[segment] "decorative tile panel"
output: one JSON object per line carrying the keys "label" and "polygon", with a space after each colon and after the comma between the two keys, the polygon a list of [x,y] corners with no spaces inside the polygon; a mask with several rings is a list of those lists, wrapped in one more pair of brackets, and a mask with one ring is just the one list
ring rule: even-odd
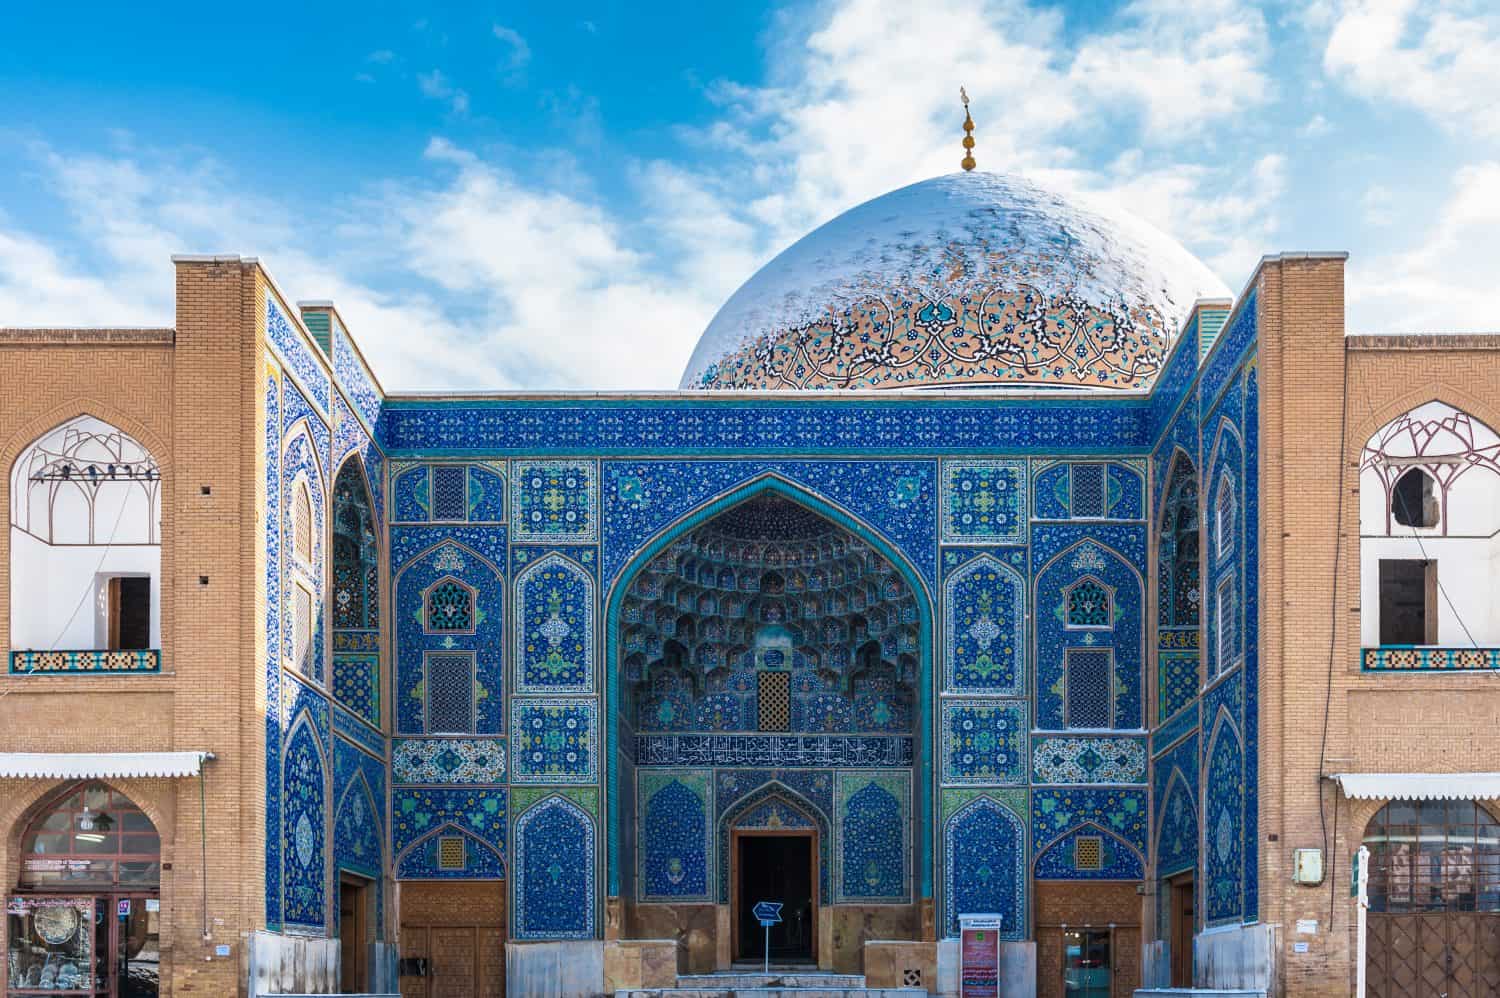
{"label": "decorative tile panel", "polygon": [[[1037,788],[1032,791],[1032,836],[1036,851],[1035,874],[1039,879],[1139,879],[1144,875],[1148,808],[1146,789],[1104,788]],[[1079,835],[1104,835],[1104,862],[1100,870],[1077,870],[1074,860],[1073,838]]]}
{"label": "decorative tile panel", "polygon": [[1034,736],[1032,746],[1032,778],[1034,782],[1046,784],[1132,784],[1146,782],[1146,751],[1144,738],[1076,737]]}
{"label": "decorative tile panel", "polygon": [[1205,924],[1212,926],[1240,920],[1243,911],[1244,809],[1245,783],[1243,750],[1235,727],[1224,719],[1215,725],[1207,749],[1204,781],[1203,828],[1204,855],[1202,863],[1204,880],[1203,899]]}
{"label": "decorative tile panel", "polygon": [[1027,737],[1030,729],[1025,701],[944,700],[941,709],[941,745],[942,777],[944,784],[1025,784],[1027,780]]}
{"label": "decorative tile panel", "polygon": [[501,740],[437,738],[429,739],[407,739],[395,739],[392,757],[392,775],[397,782],[436,784],[496,784],[505,782],[506,768],[506,746]]}
{"label": "decorative tile panel", "polygon": [[512,783],[587,784],[597,782],[599,750],[596,700],[588,699],[528,699],[514,698],[511,707]]}
{"label": "decorative tile panel", "polygon": [[266,295],[266,326],[267,338],[275,352],[287,366],[291,374],[316,400],[322,412],[328,413],[330,404],[330,377],[323,365],[314,356],[314,348],[300,333],[286,317],[272,293]]}
{"label": "decorative tile panel", "polygon": [[583,567],[559,554],[546,554],[520,571],[515,580],[516,634],[516,690],[524,694],[553,692],[586,693],[593,692],[596,630],[595,588],[593,578]]}
{"label": "decorative tile panel", "polygon": [[[405,788],[397,787],[392,790],[392,850],[399,860],[398,877],[420,879],[505,878],[507,791],[500,789]],[[444,870],[437,861],[437,838],[447,830],[466,835],[471,841],[466,851],[469,867],[463,871]]]}
{"label": "decorative tile panel", "polygon": [[547,461],[517,461],[512,464],[511,505],[513,513],[514,540],[519,543],[554,542],[592,542],[598,540],[598,495],[595,463],[587,461],[551,460]]}
{"label": "decorative tile panel", "polygon": [[282,855],[281,850],[282,792],[281,655],[281,491],[281,382],[279,369],[267,358],[264,375],[263,398],[266,424],[261,457],[264,467],[265,505],[265,575],[263,581],[266,605],[264,674],[266,683],[265,744],[266,811],[263,832],[266,845],[265,876],[265,901],[267,926],[274,931],[282,926]]}
{"label": "decorative tile panel", "polygon": [[968,561],[948,575],[943,585],[945,634],[944,651],[946,691],[1020,697],[1026,693],[1026,585],[1021,573],[992,555],[983,554]]}
{"label": "decorative tile panel", "polygon": [[1028,486],[1025,460],[951,460],[943,462],[941,496],[942,505],[940,541],[944,544],[1025,544],[1028,518]]}
{"label": "decorative tile panel", "polygon": [[971,912],[998,913],[1002,916],[1001,937],[1012,942],[1028,938],[1027,912],[1028,856],[1026,822],[1017,809],[1026,807],[1024,790],[1012,798],[980,792],[943,791],[944,815],[942,838],[944,880],[943,901],[944,933],[950,937],[959,935],[958,914]]}
{"label": "decorative tile panel", "polygon": [[1156,826],[1155,837],[1155,873],[1158,878],[1168,877],[1180,872],[1197,869],[1199,829],[1197,812],[1198,784],[1198,737],[1196,733],[1174,746],[1153,763],[1153,792]]}
{"label": "decorative tile panel", "polygon": [[367,368],[363,362],[348,335],[341,326],[335,325],[333,329],[332,346],[332,364],[338,384],[345,392],[367,426],[374,427],[378,421],[382,399]]}
{"label": "decorative tile panel", "polygon": [[335,652],[333,664],[333,693],[336,699],[354,711],[369,724],[379,727],[380,723],[379,680],[379,656],[375,654],[352,654]]}
{"label": "decorative tile panel", "polygon": [[712,841],[709,826],[711,778],[707,772],[684,770],[640,770],[637,775],[640,829],[637,839],[638,881],[641,901],[713,901],[710,876]]}
{"label": "decorative tile panel", "polygon": [[834,901],[852,903],[910,903],[911,772],[863,772],[836,773],[835,833],[838,839],[835,848]]}
{"label": "decorative tile panel", "polygon": [[285,882],[283,917],[288,926],[320,929],[327,925],[327,884],[328,861],[326,834],[327,773],[322,746],[310,723],[301,723],[293,730],[287,744],[284,779],[285,795],[284,814],[280,836]]}
{"label": "decorative tile panel", "polygon": [[589,815],[570,800],[554,795],[528,808],[515,822],[515,874],[512,890],[512,937],[518,940],[569,939],[590,939],[596,935],[595,825]]}

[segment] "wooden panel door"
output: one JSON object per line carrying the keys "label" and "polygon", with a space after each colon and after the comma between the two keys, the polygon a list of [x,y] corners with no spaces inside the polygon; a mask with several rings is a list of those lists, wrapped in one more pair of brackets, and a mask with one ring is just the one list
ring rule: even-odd
{"label": "wooden panel door", "polygon": [[433,927],[430,932],[432,954],[429,965],[431,983],[430,998],[476,998],[477,955],[476,930],[471,927]]}
{"label": "wooden panel door", "polygon": [[[429,958],[429,929],[422,926],[402,925],[401,930],[399,951],[402,958],[419,959]],[[402,975],[399,980],[402,998],[428,998],[428,978],[411,975]]]}
{"label": "wooden panel door", "polygon": [[1413,914],[1370,914],[1367,937],[1367,998],[1486,998],[1500,993],[1500,915],[1492,913],[1440,912]]}

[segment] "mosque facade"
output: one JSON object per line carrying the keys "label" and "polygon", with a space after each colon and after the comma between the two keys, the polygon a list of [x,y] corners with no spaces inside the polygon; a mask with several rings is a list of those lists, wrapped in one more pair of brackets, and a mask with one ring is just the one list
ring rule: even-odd
{"label": "mosque facade", "polygon": [[[173,329],[5,330],[6,595],[9,656],[0,687],[0,857],[6,895],[4,996],[395,992],[414,998],[523,993],[543,952],[615,993],[763,960],[956,994],[962,916],[998,918],[1008,994],[1123,996],[1142,986],[1249,987],[1287,995],[1346,995],[1362,973],[1374,995],[1489,994],[1500,979],[1500,832],[1495,823],[1500,596],[1491,550],[1500,531],[1500,338],[1345,336],[1342,253],[1267,256],[1237,296],[1170,238],[1107,207],[1000,176],[969,172],[912,185],[850,210],[785,251],[733,295],[703,335],[675,392],[415,395],[385,392],[332,302],[290,302],[259,260],[180,256]],[[1364,844],[1368,908],[1350,894],[1351,861]],[[780,901],[784,920],[767,934],[751,909]]]}

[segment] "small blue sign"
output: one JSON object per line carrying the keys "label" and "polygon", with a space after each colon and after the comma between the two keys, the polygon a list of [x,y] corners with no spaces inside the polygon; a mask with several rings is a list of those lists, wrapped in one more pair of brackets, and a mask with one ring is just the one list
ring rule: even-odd
{"label": "small blue sign", "polygon": [[763,926],[770,926],[782,922],[781,911],[784,903],[778,902],[761,901],[754,906],[753,913]]}

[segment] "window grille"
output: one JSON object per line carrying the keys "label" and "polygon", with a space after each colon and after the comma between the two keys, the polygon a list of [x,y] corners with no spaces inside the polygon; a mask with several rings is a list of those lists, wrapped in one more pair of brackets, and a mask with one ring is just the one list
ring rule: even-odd
{"label": "window grille", "polygon": [[447,871],[460,871],[466,869],[466,849],[463,837],[457,835],[439,836],[438,845],[438,868]]}
{"label": "window grille", "polygon": [[452,579],[444,579],[436,583],[428,590],[425,612],[426,632],[447,633],[472,633],[474,629],[473,592],[470,588]]}
{"label": "window grille", "polygon": [[293,585],[293,664],[295,669],[304,675],[313,678],[313,618],[313,596],[310,590],[300,583]]}
{"label": "window grille", "polygon": [[790,731],[790,687],[791,673],[786,671],[763,671],[758,673],[758,726],[760,731]]}
{"label": "window grille", "polygon": [[1074,854],[1075,868],[1080,871],[1098,871],[1103,869],[1103,842],[1101,836],[1077,836],[1074,841]]}
{"label": "window grille", "polygon": [[1112,722],[1112,654],[1110,649],[1068,649],[1065,654],[1065,725],[1071,728],[1109,728]]}
{"label": "window grille", "polygon": [[1219,490],[1216,499],[1216,520],[1215,527],[1217,556],[1223,558],[1232,552],[1234,544],[1235,520],[1235,502],[1232,479],[1227,475],[1223,475],[1220,480]]}
{"label": "window grille", "polygon": [[305,485],[299,484],[295,491],[292,514],[293,552],[295,557],[304,563],[310,564],[312,560],[312,512],[310,496]]}
{"label": "window grille", "polygon": [[1102,518],[1106,515],[1107,499],[1107,484],[1106,467],[1102,464],[1073,464],[1070,469],[1071,480],[1070,497],[1071,515],[1075,518]]}
{"label": "window grille", "polygon": [[1472,801],[1393,801],[1376,814],[1366,828],[1363,844],[1370,849],[1369,895],[1370,911],[1395,913],[1500,911],[1500,824],[1481,806]]}
{"label": "window grille", "polygon": [[431,654],[426,658],[425,693],[428,733],[449,734],[474,733],[474,660],[469,654]]}
{"label": "window grille", "polygon": [[1222,672],[1233,666],[1237,653],[1235,617],[1237,612],[1233,581],[1230,577],[1219,585],[1216,613],[1217,671]]}
{"label": "window grille", "polygon": [[1066,603],[1066,627],[1071,628],[1099,629],[1112,627],[1112,600],[1109,590],[1095,579],[1085,578],[1067,590]]}
{"label": "window grille", "polygon": [[467,466],[439,465],[432,467],[432,520],[457,521],[465,520],[467,516],[467,503],[466,488]]}

